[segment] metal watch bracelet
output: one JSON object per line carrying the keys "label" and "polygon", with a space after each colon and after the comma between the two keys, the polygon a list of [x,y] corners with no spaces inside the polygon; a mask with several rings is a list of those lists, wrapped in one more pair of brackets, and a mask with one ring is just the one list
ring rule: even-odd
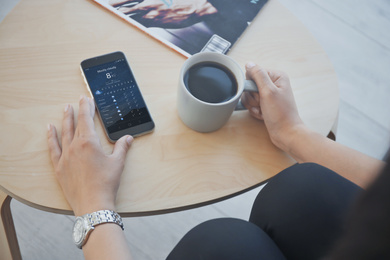
{"label": "metal watch bracelet", "polygon": [[76,218],[73,228],[72,237],[73,235],[73,240],[77,247],[81,249],[84,246],[88,239],[90,234],[95,228],[98,225],[106,223],[114,223],[120,226],[124,231],[123,223],[121,218],[118,213],[111,210],[102,210],[81,216]]}
{"label": "metal watch bracelet", "polygon": [[124,228],[122,220],[118,213],[114,211],[110,210],[101,210],[89,214],[85,214],[83,217],[85,217],[90,225],[94,227],[100,224],[105,223],[114,223],[118,224],[124,231]]}

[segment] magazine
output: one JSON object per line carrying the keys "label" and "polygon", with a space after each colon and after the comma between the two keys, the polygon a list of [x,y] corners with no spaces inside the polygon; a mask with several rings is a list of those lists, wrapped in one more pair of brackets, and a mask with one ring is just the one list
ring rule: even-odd
{"label": "magazine", "polygon": [[140,0],[136,1],[132,0],[92,0],[107,9],[178,52],[187,57],[199,52],[208,51],[217,52],[226,54],[232,47],[268,0]]}

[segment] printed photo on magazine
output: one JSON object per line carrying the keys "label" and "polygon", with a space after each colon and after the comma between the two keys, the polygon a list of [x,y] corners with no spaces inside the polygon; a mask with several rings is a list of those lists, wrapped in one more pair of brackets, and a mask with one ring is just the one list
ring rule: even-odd
{"label": "printed photo on magazine", "polygon": [[212,51],[226,54],[246,29],[268,0],[140,0],[136,1],[122,0],[92,0],[99,4],[138,28],[187,57],[199,52],[206,51]]}

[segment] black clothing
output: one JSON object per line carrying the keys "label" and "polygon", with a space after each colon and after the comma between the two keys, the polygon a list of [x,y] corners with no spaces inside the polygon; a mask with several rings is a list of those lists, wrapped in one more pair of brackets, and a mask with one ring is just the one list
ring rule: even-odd
{"label": "black clothing", "polygon": [[264,259],[268,260],[279,259],[318,259],[325,256],[340,236],[344,229],[345,219],[348,209],[362,189],[351,182],[328,169],[316,164],[309,163],[307,164],[297,164],[281,172],[272,178],[260,192],[254,203],[249,222],[235,219],[220,219],[208,221],[199,225],[186,234],[167,258],[168,260],[179,259],[191,260],[196,259],[222,259],[226,260],[233,259]]}
{"label": "black clothing", "polygon": [[347,220],[346,231],[337,243],[335,247],[330,254],[329,259],[336,260],[352,259],[357,260],[369,259],[372,260],[381,260],[390,259],[390,153],[388,153],[387,165],[380,176],[374,182],[358,199],[349,213]]}

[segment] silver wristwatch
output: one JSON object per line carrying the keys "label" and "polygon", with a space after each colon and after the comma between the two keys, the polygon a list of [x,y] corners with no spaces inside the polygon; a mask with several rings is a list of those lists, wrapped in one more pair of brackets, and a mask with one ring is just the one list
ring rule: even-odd
{"label": "silver wristwatch", "polygon": [[123,223],[121,217],[115,212],[111,210],[101,210],[92,213],[77,217],[74,224],[73,229],[73,240],[77,247],[81,249],[85,245],[92,230],[94,230],[95,226],[105,223],[117,223],[124,231]]}

